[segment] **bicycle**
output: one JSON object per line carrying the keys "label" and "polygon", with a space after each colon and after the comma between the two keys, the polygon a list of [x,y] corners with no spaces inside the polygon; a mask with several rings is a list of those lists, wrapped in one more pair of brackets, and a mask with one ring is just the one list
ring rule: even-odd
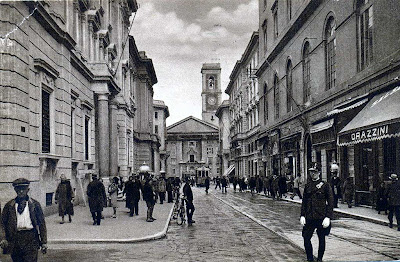
{"label": "bicycle", "polygon": [[[186,213],[185,202],[186,198],[184,197],[182,197],[180,203],[178,210],[177,217],[177,224],[180,225],[184,224],[186,221]],[[178,200],[177,202],[179,202]]]}

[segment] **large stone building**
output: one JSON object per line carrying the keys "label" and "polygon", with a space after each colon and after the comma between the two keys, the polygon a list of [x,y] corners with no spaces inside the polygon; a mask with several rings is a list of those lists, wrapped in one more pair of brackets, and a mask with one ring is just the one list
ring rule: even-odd
{"label": "large stone building", "polygon": [[261,128],[258,141],[262,154],[260,158],[263,163],[263,174],[307,175],[307,170],[311,163],[317,162],[321,168],[323,180],[330,180],[330,165],[334,162],[339,162],[341,178],[355,177],[357,203],[373,205],[380,181],[386,181],[391,173],[400,173],[400,135],[399,122],[400,102],[399,81],[400,70],[399,19],[400,2],[387,0],[354,0],[350,1],[320,0],[294,0],[290,1],[270,0],[259,0],[259,22],[260,42],[259,46],[260,64],[256,73],[260,87],[260,120]]}
{"label": "large stone building", "polygon": [[168,106],[165,105],[164,101],[158,100],[154,100],[153,104],[154,110],[154,134],[158,136],[160,141],[159,154],[160,155],[159,160],[158,166],[156,168],[157,171],[166,171],[167,169],[167,161],[168,155],[166,149],[166,137],[167,135],[166,120],[169,116],[169,113]]}
{"label": "large stone building", "polygon": [[229,96],[229,107],[231,123],[230,126],[230,141],[231,145],[230,160],[235,166],[235,174],[239,177],[247,177],[258,175],[259,167],[259,163],[258,144],[257,144],[259,128],[259,101],[258,82],[254,74],[258,65],[258,42],[259,36],[258,32],[254,32],[242,57],[236,64],[230,76],[230,81],[225,91]]}
{"label": "large stone building", "polygon": [[218,156],[220,160],[221,165],[220,166],[220,174],[228,176],[234,174],[234,163],[230,161],[230,117],[229,104],[229,100],[224,100],[217,110],[216,115],[218,117],[219,123],[218,128],[219,126],[219,145]]}
{"label": "large stone building", "polygon": [[[132,12],[136,12],[138,7],[136,0],[102,1],[79,0],[75,1],[0,1],[0,34],[5,37],[0,40],[1,55],[0,64],[0,101],[1,105],[0,118],[0,200],[3,204],[9,197],[14,195],[11,183],[15,178],[23,176],[31,180],[31,194],[46,207],[46,212],[52,209],[53,195],[62,172],[70,179],[78,199],[84,200],[84,191],[90,173],[97,172],[102,177],[109,177],[120,173],[124,176],[137,169],[143,161],[153,161],[152,151],[157,151],[158,140],[153,133],[152,126],[139,126],[143,123],[152,123],[153,116],[152,87],[157,81],[151,60],[137,50],[132,37],[126,42]],[[135,146],[141,150],[132,150]],[[128,152],[140,152],[135,155]]]}
{"label": "large stone building", "polygon": [[196,175],[196,170],[203,168],[208,168],[210,177],[214,177],[220,175],[220,164],[218,156],[219,140],[219,135],[217,127],[205,121],[190,116],[167,127],[167,137],[166,141],[167,151],[169,153],[166,176],[169,177],[178,177],[183,178],[187,176],[191,177]]}

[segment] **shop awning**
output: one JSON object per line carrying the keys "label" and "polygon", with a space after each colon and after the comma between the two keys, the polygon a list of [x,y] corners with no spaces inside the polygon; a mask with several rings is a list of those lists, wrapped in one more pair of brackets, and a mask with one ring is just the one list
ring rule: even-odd
{"label": "shop awning", "polygon": [[338,144],[340,146],[344,146],[353,144],[362,143],[393,137],[400,137],[400,86],[398,86],[391,90],[375,96],[339,133]]}
{"label": "shop awning", "polygon": [[334,119],[329,119],[329,120],[319,123],[315,125],[311,126],[310,131],[312,133],[314,133],[322,131],[332,127],[334,122]]}
{"label": "shop awning", "polygon": [[331,111],[328,112],[327,115],[330,116],[334,115],[350,110],[358,107],[368,102],[368,98],[365,98],[355,103],[345,107],[336,108]]}
{"label": "shop awning", "polygon": [[224,172],[223,176],[228,176],[234,171],[235,167],[236,166],[232,165]]}

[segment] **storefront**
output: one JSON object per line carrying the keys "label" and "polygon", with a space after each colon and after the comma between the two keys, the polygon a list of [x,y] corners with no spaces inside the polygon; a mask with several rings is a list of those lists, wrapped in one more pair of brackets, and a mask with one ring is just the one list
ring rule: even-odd
{"label": "storefront", "polygon": [[283,137],[280,139],[281,149],[283,160],[283,171],[289,181],[293,181],[297,174],[301,174],[300,167],[300,144],[301,134],[297,133],[286,137]]}
{"label": "storefront", "polygon": [[271,168],[269,173],[273,175],[275,175],[279,176],[281,173],[281,169],[280,148],[280,139],[279,141],[280,134],[279,130],[273,130],[269,135],[269,143],[270,159],[271,163],[270,166]]}
{"label": "storefront", "polygon": [[381,182],[388,181],[389,176],[393,173],[400,174],[400,85],[391,90],[375,95],[367,104],[338,134],[338,145],[343,153],[343,158],[347,160],[345,164],[350,176],[354,176],[356,188],[356,204],[362,204],[374,206],[376,202],[376,191]]}

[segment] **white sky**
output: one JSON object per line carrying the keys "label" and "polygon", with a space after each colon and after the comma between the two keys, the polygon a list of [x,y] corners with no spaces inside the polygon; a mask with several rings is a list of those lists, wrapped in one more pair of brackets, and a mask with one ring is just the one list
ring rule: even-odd
{"label": "white sky", "polygon": [[131,33],[134,37],[139,51],[145,51],[147,56],[153,60],[158,82],[154,87],[154,99],[163,100],[169,108],[170,116],[167,120],[167,126],[191,115],[201,119],[201,68],[203,63],[221,63],[221,71],[223,100],[229,98],[224,92],[229,82],[229,76],[235,64],[241,57],[250,39],[252,32],[258,29],[258,0],[138,0],[139,6],[132,28]]}

